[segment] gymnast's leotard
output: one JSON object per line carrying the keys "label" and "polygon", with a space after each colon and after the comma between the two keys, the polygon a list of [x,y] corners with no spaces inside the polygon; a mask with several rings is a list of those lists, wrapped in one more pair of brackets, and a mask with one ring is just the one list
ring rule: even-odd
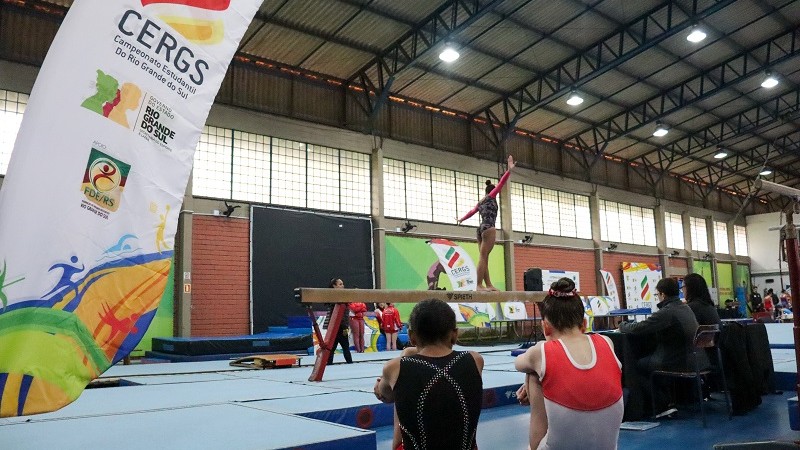
{"label": "gymnast's leotard", "polygon": [[471,210],[460,219],[460,222],[467,220],[477,212],[479,212],[481,219],[481,223],[476,231],[479,243],[482,237],[482,233],[488,229],[495,227],[498,210],[498,205],[496,199],[497,195],[502,189],[511,174],[510,170],[505,172],[494,189],[485,197]]}

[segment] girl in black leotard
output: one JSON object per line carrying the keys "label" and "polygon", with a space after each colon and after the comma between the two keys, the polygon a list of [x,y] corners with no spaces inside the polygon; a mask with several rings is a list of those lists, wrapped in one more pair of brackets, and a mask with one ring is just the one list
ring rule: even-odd
{"label": "girl in black leotard", "polygon": [[488,267],[488,257],[494,246],[496,239],[496,231],[495,224],[498,212],[498,205],[495,197],[499,193],[510,176],[511,171],[515,166],[513,156],[508,155],[508,169],[500,179],[496,187],[488,179],[486,183],[486,196],[478,202],[476,206],[456,222],[460,224],[471,217],[477,212],[480,214],[481,222],[477,231],[477,237],[480,253],[477,268],[477,290],[487,290],[496,291],[497,289],[492,285],[489,274]]}
{"label": "girl in black leotard", "polygon": [[476,450],[476,433],[481,411],[483,385],[481,376],[484,363],[483,356],[473,351],[454,351],[453,346],[458,338],[455,316],[452,309],[443,301],[436,299],[428,299],[416,304],[409,317],[409,336],[413,347],[406,347],[400,357],[388,361],[374,386],[374,393],[379,400],[386,403],[395,403],[395,431],[392,449],[451,449]]}

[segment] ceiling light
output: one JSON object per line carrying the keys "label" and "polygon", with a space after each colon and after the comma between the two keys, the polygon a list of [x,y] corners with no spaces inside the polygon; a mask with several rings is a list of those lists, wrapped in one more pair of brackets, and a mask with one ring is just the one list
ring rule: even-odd
{"label": "ceiling light", "polygon": [[443,61],[449,63],[457,60],[460,56],[459,52],[454,49],[450,43],[445,43],[445,47],[441,53],[440,52],[439,58]]}
{"label": "ceiling light", "polygon": [[584,99],[574,90],[572,90],[566,102],[568,105],[575,106],[579,105],[584,102]]}
{"label": "ceiling light", "polygon": [[765,169],[758,173],[760,174],[758,175],[765,176],[772,174],[772,170],[768,169]]}
{"label": "ceiling light", "polygon": [[656,122],[656,127],[653,133],[653,136],[657,137],[661,137],[665,136],[668,132],[668,129],[660,122]]}
{"label": "ceiling light", "polygon": [[698,43],[704,40],[708,35],[698,26],[693,26],[691,33],[687,36],[687,40],[693,43]]}
{"label": "ceiling light", "polygon": [[722,159],[728,156],[728,154],[726,151],[722,150],[719,150],[714,156],[715,159]]}
{"label": "ceiling light", "polygon": [[780,83],[779,82],[776,76],[775,76],[770,72],[766,72],[765,77],[761,84],[761,87],[766,88],[772,88],[778,85]]}

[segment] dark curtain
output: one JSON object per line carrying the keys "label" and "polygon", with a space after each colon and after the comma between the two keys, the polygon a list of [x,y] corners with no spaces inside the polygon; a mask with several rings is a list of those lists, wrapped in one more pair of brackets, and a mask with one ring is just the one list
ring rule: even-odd
{"label": "dark curtain", "polygon": [[286,326],[288,316],[306,315],[305,309],[294,299],[294,289],[298,287],[328,287],[331,278],[342,278],[347,288],[374,289],[371,235],[371,222],[369,218],[351,217],[275,208],[254,208],[252,224],[252,265],[253,311],[253,333],[265,332],[270,325]]}

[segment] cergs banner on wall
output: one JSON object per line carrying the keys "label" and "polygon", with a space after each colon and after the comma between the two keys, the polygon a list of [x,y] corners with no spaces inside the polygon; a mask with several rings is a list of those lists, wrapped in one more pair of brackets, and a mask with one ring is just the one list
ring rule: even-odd
{"label": "cergs banner on wall", "polygon": [[178,216],[200,132],[234,51],[261,0],[77,0],[71,7],[44,62],[30,98],[0,196],[0,417],[14,416],[56,410],[77,398],[87,383],[135,348],[151,321],[167,282]]}

